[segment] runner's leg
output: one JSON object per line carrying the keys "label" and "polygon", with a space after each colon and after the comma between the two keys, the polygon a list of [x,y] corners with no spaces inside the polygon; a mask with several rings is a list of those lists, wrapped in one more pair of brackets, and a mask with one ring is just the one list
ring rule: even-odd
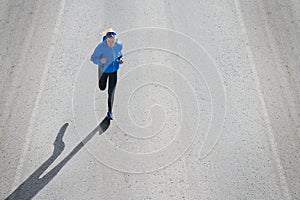
{"label": "runner's leg", "polygon": [[98,81],[99,85],[99,89],[101,90],[105,90],[107,81],[108,73],[103,72],[99,70],[98,73],[99,83]]}
{"label": "runner's leg", "polygon": [[114,72],[109,74],[109,78],[108,95],[108,111],[111,112],[112,112],[113,103],[114,99],[114,95],[116,87],[117,81],[117,71]]}

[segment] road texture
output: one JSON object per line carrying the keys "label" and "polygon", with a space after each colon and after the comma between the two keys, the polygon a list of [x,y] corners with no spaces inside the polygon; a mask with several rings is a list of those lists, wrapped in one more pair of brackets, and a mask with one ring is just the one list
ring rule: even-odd
{"label": "road texture", "polygon": [[[300,11],[300,2],[296,0],[253,0],[179,1],[163,0],[143,1],[59,0],[49,1],[33,0],[29,1],[1,0],[0,27],[0,131],[0,199],[103,199],[107,200],[150,199],[194,199],[300,199]],[[89,59],[95,47],[101,40],[101,31],[111,26],[123,44],[124,63],[118,72],[118,80],[113,110],[116,119],[108,121],[104,118],[107,110],[107,91],[100,91],[97,87],[97,68]]]}

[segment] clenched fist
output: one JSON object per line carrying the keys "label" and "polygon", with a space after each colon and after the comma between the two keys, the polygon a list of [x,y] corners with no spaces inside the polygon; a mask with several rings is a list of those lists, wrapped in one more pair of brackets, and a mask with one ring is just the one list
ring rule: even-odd
{"label": "clenched fist", "polygon": [[106,62],[106,58],[101,58],[102,65],[103,64],[107,63]]}
{"label": "clenched fist", "polygon": [[123,58],[120,58],[119,63],[122,64],[123,64]]}

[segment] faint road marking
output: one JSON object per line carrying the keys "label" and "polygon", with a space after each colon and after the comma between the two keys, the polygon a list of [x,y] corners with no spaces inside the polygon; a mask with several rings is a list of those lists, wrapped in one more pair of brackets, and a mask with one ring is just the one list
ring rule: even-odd
{"label": "faint road marking", "polygon": [[59,12],[55,23],[54,30],[51,40],[49,49],[44,67],[44,68],[38,92],[36,97],[29,124],[25,137],[25,141],[19,162],[16,172],[13,186],[12,191],[14,190],[13,188],[19,184],[22,170],[25,158],[27,154],[32,136],[32,129],[34,125],[36,117],[39,111],[38,108],[42,95],[41,94],[44,89],[47,76],[50,65],[51,57],[54,51],[54,47],[56,43],[58,32],[61,24],[61,20],[64,12],[66,1],[67,0],[61,0],[59,7]]}
{"label": "faint road marking", "polygon": [[268,137],[270,141],[271,150],[273,155],[278,172],[280,184],[282,188],[285,199],[292,199],[291,195],[290,194],[285,175],[284,170],[282,166],[280,157],[278,151],[277,143],[274,135],[266,105],[263,95],[257,71],[255,67],[255,63],[253,58],[253,54],[250,45],[246,27],[242,14],[240,6],[239,0],[234,0],[236,11],[241,28],[242,34],[244,40],[247,45],[245,45],[251,68],[252,71],[256,89],[258,93],[259,100],[262,106],[262,111],[265,123],[267,124]]}

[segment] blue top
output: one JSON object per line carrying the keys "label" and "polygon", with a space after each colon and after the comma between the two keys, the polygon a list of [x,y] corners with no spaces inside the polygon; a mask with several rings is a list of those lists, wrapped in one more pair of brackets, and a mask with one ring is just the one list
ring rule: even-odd
{"label": "blue top", "polygon": [[[118,70],[120,66],[119,61],[122,56],[122,45],[121,41],[117,38],[115,43],[113,47],[109,47],[106,42],[106,41],[105,37],[104,40],[98,44],[98,45],[95,49],[90,59],[93,63],[98,65],[100,70],[103,72],[109,73],[114,72]],[[103,67],[101,60],[102,57],[106,58],[106,62]]]}

